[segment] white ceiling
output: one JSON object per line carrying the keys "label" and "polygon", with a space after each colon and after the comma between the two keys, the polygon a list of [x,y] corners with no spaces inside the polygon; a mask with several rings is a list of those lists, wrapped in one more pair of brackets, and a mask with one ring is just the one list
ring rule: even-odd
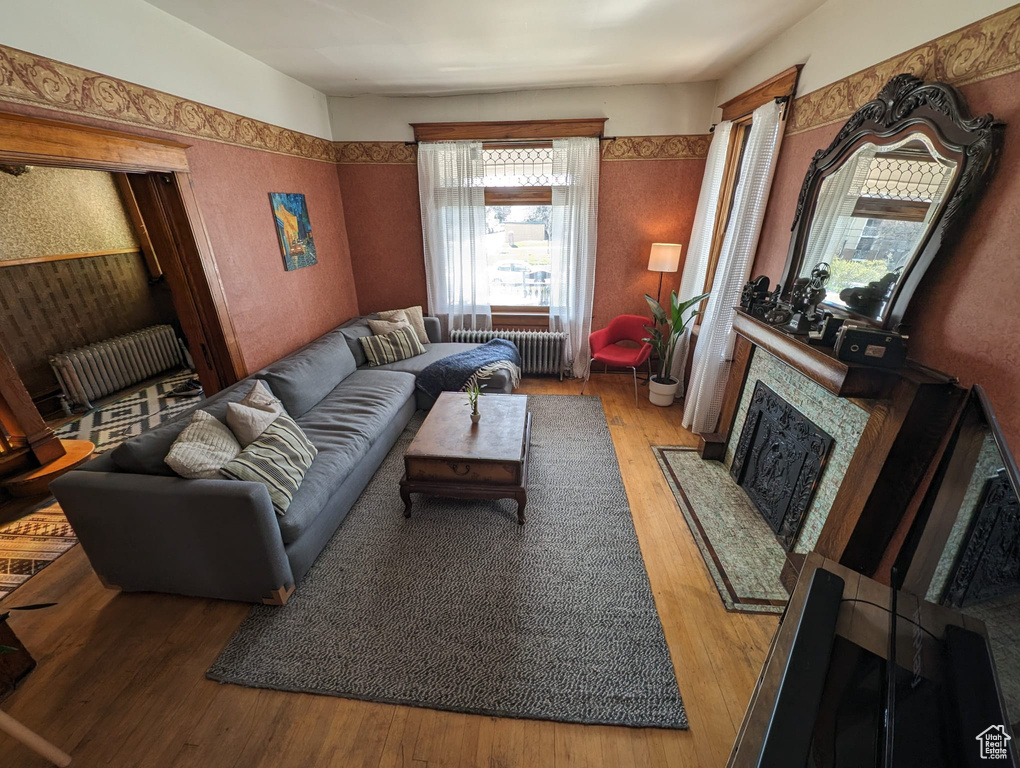
{"label": "white ceiling", "polygon": [[820,6],[824,0],[513,0],[257,0],[148,0],[148,2],[328,95],[382,94],[389,95],[438,95],[570,86],[687,82],[715,79],[771,38]]}

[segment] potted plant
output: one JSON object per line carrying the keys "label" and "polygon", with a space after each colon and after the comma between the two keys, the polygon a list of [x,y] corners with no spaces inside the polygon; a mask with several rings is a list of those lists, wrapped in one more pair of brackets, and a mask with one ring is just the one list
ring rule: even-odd
{"label": "potted plant", "polygon": [[479,399],[482,394],[479,384],[475,382],[465,390],[468,396],[468,404],[471,409],[471,413],[470,417],[473,424],[477,424],[480,420],[480,413],[478,409],[478,405]]}
{"label": "potted plant", "polygon": [[[680,304],[675,290],[670,292],[670,311],[668,315],[657,300],[646,294],[645,297],[652,311],[654,326],[644,326],[650,335],[642,340],[650,344],[658,356],[660,365],[658,373],[651,377],[649,384],[649,399],[653,404],[664,407],[672,404],[680,381],[670,375],[677,343],[689,324],[701,312],[695,307],[708,296],[708,292]],[[693,310],[684,317],[688,310]]]}

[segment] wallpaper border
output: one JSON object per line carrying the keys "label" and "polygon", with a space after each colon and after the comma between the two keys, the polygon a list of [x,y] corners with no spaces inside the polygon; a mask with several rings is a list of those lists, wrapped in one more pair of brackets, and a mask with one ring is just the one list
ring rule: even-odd
{"label": "wallpaper border", "polygon": [[0,44],[0,100],[33,106],[180,135],[326,162],[335,162],[334,148],[331,141],[277,126],[51,59]]}
{"label": "wallpaper border", "polygon": [[618,137],[602,141],[602,160],[607,161],[666,160],[683,160],[694,159],[699,160],[707,158],[709,148],[711,141],[711,134],[696,134],[692,135],[636,136]]}
{"label": "wallpaper border", "polygon": [[355,164],[416,164],[417,158],[417,146],[412,142],[357,141],[334,142],[335,162],[340,165]]}
{"label": "wallpaper border", "polygon": [[890,78],[901,73],[909,73],[927,81],[939,81],[959,86],[999,76],[1020,70],[1020,6],[1014,6],[930,41],[795,99],[786,135],[793,135],[843,121],[875,96]]}

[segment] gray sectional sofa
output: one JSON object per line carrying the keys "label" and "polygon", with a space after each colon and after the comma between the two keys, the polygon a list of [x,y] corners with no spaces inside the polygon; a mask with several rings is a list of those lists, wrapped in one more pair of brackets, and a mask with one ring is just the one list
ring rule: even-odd
{"label": "gray sectional sofa", "polygon": [[[424,318],[430,341],[425,354],[387,366],[368,368],[357,338],[370,332],[364,318],[355,318],[292,354],[203,401],[177,419],[134,438],[53,482],[51,489],[73,527],[94,569],[105,584],[127,591],[152,591],[275,604],[283,604],[335,532],[417,409],[430,407],[433,400],[415,388],[416,375],[434,360],[477,345],[441,343],[438,320]],[[221,479],[184,479],[174,474],[163,459],[195,409],[201,408],[224,420],[228,403],[242,400],[256,379],[264,379],[319,451],[284,517],[277,515],[262,484]],[[510,374],[489,380],[490,391],[510,392]]]}

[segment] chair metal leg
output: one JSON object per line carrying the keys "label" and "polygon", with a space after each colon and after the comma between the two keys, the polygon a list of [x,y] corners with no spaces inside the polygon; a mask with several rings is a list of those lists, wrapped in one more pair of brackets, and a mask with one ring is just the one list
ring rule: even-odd
{"label": "chair metal leg", "polygon": [[636,370],[636,366],[631,368],[634,382],[634,386],[635,400],[636,406],[639,402],[638,395],[638,388]]}
{"label": "chair metal leg", "polygon": [[588,363],[585,376],[583,380],[582,387],[580,394],[583,396],[585,387],[588,382],[590,376],[591,368],[594,358],[590,358],[589,363]]}

